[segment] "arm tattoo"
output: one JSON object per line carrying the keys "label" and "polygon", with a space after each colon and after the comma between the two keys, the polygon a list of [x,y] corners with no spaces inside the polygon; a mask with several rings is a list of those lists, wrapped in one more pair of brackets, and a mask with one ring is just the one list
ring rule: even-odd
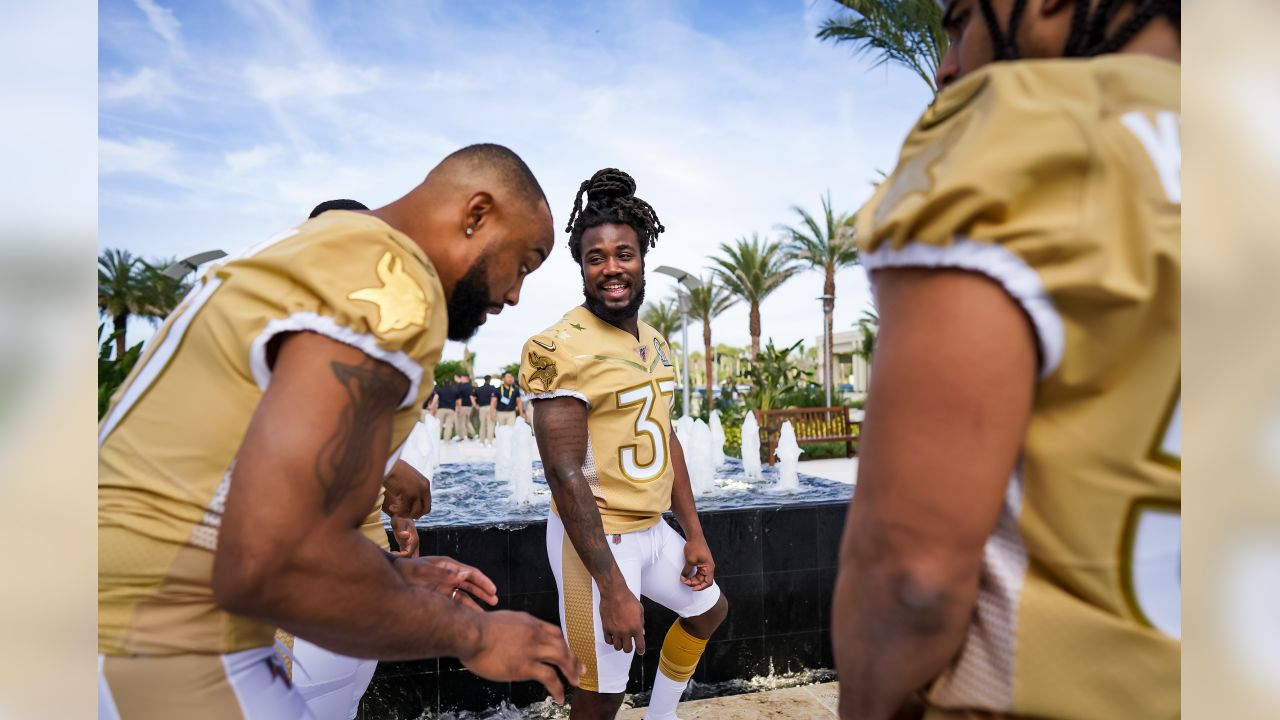
{"label": "arm tattoo", "polygon": [[558,408],[548,407],[548,412],[540,411],[535,417],[540,442],[545,442],[547,451],[544,456],[550,460],[546,465],[548,482],[553,491],[559,513],[570,539],[584,566],[598,582],[608,576],[615,563],[613,555],[608,546],[595,497],[581,471],[587,447],[585,416],[578,422],[567,421],[577,413],[561,413]]}
{"label": "arm tattoo", "polygon": [[382,362],[365,357],[359,364],[349,364],[335,361],[330,363],[334,375],[347,393],[348,401],[342,408],[335,432],[326,441],[317,457],[315,468],[316,477],[324,492],[323,508],[326,515],[331,515],[351,491],[367,478],[379,462],[374,443],[379,425],[378,420],[397,406],[403,395],[403,376]]}

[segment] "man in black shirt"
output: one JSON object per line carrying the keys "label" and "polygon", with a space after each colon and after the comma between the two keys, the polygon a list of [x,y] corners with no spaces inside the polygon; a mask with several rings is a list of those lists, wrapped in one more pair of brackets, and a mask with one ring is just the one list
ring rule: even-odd
{"label": "man in black shirt", "polygon": [[458,395],[456,386],[451,383],[447,382],[439,385],[436,391],[436,400],[437,406],[436,415],[441,424],[442,439],[447,441],[456,429],[456,411]]}
{"label": "man in black shirt", "polygon": [[457,433],[456,441],[466,440],[475,437],[476,433],[473,423],[474,411],[476,407],[474,388],[470,379],[469,375],[463,374],[458,377],[456,409]]}
{"label": "man in black shirt", "polygon": [[513,425],[517,415],[524,417],[523,403],[520,397],[520,389],[514,382],[514,376],[509,372],[503,374],[502,385],[496,389],[493,401],[497,425]]}
{"label": "man in black shirt", "polygon": [[482,383],[474,390],[474,399],[480,418],[480,438],[483,446],[492,446],[494,437],[495,409],[495,398],[498,390],[491,384],[493,376],[485,375]]}

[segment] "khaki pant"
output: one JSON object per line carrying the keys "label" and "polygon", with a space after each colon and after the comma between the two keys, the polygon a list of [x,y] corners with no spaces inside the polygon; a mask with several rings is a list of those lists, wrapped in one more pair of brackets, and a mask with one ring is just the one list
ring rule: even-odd
{"label": "khaki pant", "polygon": [[514,425],[517,415],[515,411],[496,411],[496,425],[503,426],[509,426]]}
{"label": "khaki pant", "polygon": [[492,410],[488,407],[483,407],[478,410],[480,417],[480,439],[486,443],[492,443],[494,438],[494,429],[495,421]]}
{"label": "khaki pant", "polygon": [[439,408],[436,413],[437,417],[441,424],[441,436],[443,440],[448,440],[453,435],[456,428],[456,417],[454,409]]}
{"label": "khaki pant", "polygon": [[457,433],[459,437],[465,440],[475,436],[475,430],[472,421],[474,408],[470,406],[464,405],[457,412],[457,425],[458,429]]}

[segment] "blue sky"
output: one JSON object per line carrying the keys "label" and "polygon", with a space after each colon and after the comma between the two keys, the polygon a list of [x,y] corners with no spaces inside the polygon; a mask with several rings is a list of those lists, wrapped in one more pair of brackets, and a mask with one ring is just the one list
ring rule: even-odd
{"label": "blue sky", "polygon": [[[211,248],[236,250],[299,223],[317,202],[347,196],[377,207],[414,186],[443,155],[470,142],[502,142],[520,153],[540,178],[561,228],[579,183],[600,167],[619,166],[636,176],[639,195],[653,204],[667,227],[649,261],[701,272],[720,243],[794,221],[792,204],[818,211],[820,195],[830,189],[837,209],[852,212],[869,194],[877,169],[892,169],[901,140],[931,97],[923,83],[907,73],[853,58],[848,49],[814,41],[814,29],[837,6],[826,0],[735,2],[462,2],[254,0],[110,0],[99,5],[99,244],[150,256],[181,256]],[[491,320],[471,342],[481,371],[516,360],[522,341],[581,301],[580,283],[560,232],[551,260],[527,281],[520,305]],[[784,343],[821,336],[821,274],[807,271],[782,287],[761,308],[764,334]],[[836,330],[848,329],[869,302],[864,273],[852,268],[837,276]],[[726,311],[712,326],[716,342],[748,343],[746,307]],[[650,274],[648,299],[669,296],[673,282]],[[461,346],[450,343],[444,357],[461,357]]]}

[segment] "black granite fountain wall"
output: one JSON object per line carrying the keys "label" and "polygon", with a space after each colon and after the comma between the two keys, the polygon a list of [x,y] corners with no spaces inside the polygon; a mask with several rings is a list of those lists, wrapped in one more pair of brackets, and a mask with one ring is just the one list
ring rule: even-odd
{"label": "black granite fountain wall", "polygon": [[[728,619],[710,643],[693,679],[701,684],[833,666],[829,639],[830,605],[839,545],[847,501],[700,512],[701,523],[717,563],[716,579],[731,604]],[[478,567],[499,585],[499,608],[526,611],[558,625],[558,597],[545,550],[545,521],[515,527],[465,526],[420,529],[420,549],[424,555],[444,554]],[[537,683],[490,683],[472,674],[453,659],[381,663],[359,710],[361,719],[418,718],[426,711],[481,710],[506,702],[520,707],[548,697]],[[657,670],[659,644],[676,616],[664,608],[644,599],[646,635],[653,650],[633,663],[628,692],[648,691]]]}

